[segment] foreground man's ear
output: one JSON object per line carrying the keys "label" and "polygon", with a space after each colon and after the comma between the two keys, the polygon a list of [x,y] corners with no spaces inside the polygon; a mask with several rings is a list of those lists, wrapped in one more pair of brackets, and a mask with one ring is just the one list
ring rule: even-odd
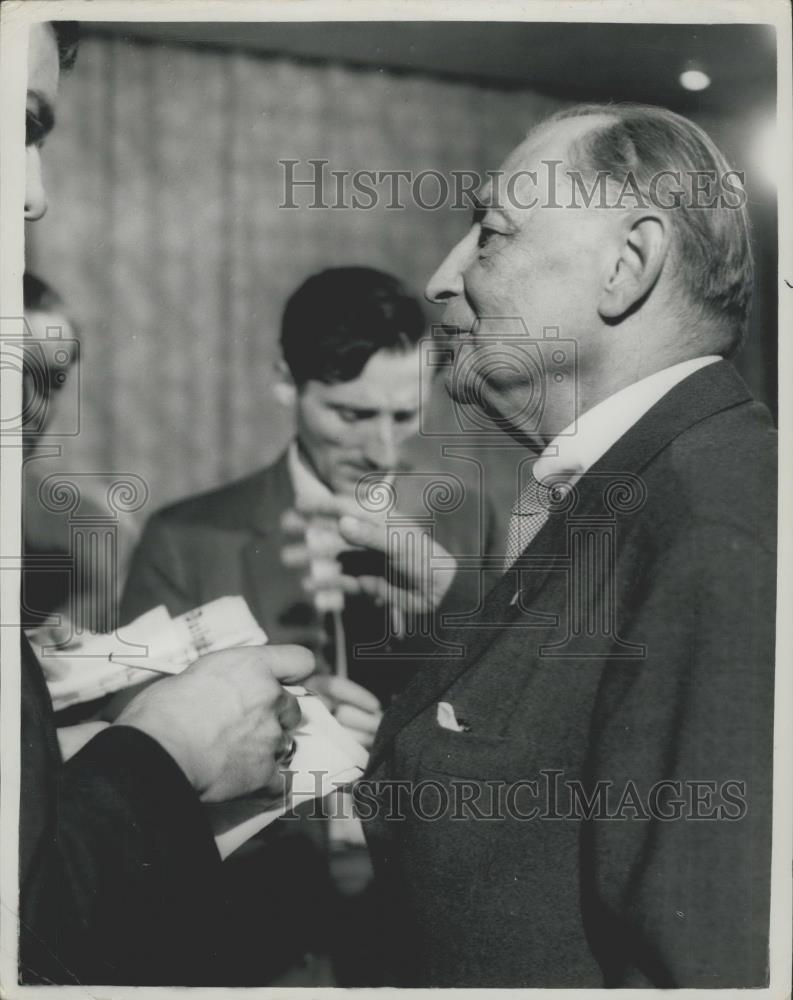
{"label": "foreground man's ear", "polygon": [[617,320],[637,307],[653,288],[660,274],[669,250],[670,234],[667,220],[662,215],[645,213],[630,220],[626,226],[616,260],[602,291],[598,307],[599,315],[605,320]]}

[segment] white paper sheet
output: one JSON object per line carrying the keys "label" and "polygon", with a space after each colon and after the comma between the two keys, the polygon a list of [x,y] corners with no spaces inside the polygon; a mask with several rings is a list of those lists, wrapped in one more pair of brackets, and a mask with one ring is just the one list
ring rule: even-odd
{"label": "white paper sheet", "polygon": [[362,776],[368,757],[367,752],[336,720],[317,696],[299,687],[287,687],[299,697],[303,720],[295,732],[296,750],[288,769],[293,773],[291,794],[286,802],[273,803],[272,799],[251,797],[230,802],[207,806],[221,857],[225,858],[250,838],[286,812],[305,801],[326,796],[341,786],[351,784]]}

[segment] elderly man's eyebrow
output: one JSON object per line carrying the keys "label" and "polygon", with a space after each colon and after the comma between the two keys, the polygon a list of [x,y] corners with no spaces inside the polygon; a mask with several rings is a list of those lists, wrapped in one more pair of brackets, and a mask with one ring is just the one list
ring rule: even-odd
{"label": "elderly man's eyebrow", "polygon": [[503,206],[496,204],[489,204],[477,195],[472,194],[470,195],[473,207],[472,216],[472,225],[481,224],[488,215],[494,215],[502,219],[505,224],[511,228],[516,228],[516,224],[514,220]]}
{"label": "elderly man's eyebrow", "polygon": [[475,222],[481,221],[486,213],[496,211],[500,211],[500,205],[492,203],[492,190],[489,185],[484,190],[483,194],[479,194],[471,192],[467,194],[470,198]]}

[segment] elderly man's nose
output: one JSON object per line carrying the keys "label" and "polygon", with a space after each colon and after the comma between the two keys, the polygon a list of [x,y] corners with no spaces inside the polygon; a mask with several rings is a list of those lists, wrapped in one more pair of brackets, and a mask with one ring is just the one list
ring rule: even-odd
{"label": "elderly man's nose", "polygon": [[470,232],[454,247],[428,282],[425,293],[426,298],[432,302],[441,303],[450,298],[462,295],[464,291],[464,284],[463,275],[473,257],[478,239],[478,226],[474,226]]}
{"label": "elderly man's nose", "polygon": [[26,174],[24,215],[26,220],[34,221],[43,217],[47,209],[47,198],[44,186],[41,158],[39,148],[33,145],[26,148]]}

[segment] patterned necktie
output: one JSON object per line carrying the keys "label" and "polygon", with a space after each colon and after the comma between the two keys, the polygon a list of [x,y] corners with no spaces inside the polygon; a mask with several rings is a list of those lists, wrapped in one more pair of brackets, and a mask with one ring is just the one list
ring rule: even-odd
{"label": "patterned necktie", "polygon": [[528,483],[515,502],[508,528],[504,567],[505,572],[509,569],[539,532],[547,520],[553,496],[553,488],[546,487],[530,474]]}

